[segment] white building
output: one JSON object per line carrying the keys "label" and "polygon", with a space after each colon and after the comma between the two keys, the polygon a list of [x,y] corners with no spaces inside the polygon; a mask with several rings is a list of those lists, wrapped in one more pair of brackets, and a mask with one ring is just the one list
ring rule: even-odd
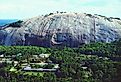
{"label": "white building", "polygon": [[40,54],[39,56],[43,58],[47,58],[51,55],[49,54]]}

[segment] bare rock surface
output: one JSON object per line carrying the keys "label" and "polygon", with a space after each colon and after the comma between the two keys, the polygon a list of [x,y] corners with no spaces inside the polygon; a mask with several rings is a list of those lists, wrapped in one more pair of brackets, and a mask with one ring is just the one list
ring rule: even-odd
{"label": "bare rock surface", "polygon": [[77,13],[56,13],[52,14],[52,13],[48,15],[35,17],[33,18],[20,21],[13,24],[4,26],[0,28],[0,44],[9,46],[12,45],[32,45],[48,47],[55,46],[62,46],[77,47],[81,44],[87,44],[91,42],[111,42],[119,39],[120,37],[121,39],[121,22],[120,18],[111,18],[113,17],[108,18],[104,16],[98,15],[94,15],[83,13],[85,14]]}

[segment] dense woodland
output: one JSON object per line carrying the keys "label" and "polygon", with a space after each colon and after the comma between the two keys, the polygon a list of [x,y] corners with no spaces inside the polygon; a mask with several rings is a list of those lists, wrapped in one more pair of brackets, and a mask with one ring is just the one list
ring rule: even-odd
{"label": "dense woodland", "polygon": [[[9,65],[6,63],[0,64],[0,82],[120,82],[121,78],[121,55],[121,41],[117,41],[119,42],[107,43],[94,43],[82,45],[78,48],[70,48],[66,47],[62,48],[47,48],[32,46],[0,46],[0,54],[11,55],[15,55],[19,53],[22,53],[25,59],[31,55],[38,55],[42,53],[47,53],[51,54],[49,58],[49,60],[53,61],[53,63],[58,63],[60,68],[55,72],[44,72],[44,75],[42,76],[39,75],[39,72],[37,76],[31,75],[24,75],[20,72],[21,73],[16,73],[10,72],[5,68],[12,65],[9,64]],[[20,57],[19,59],[18,57],[19,61],[21,61]]]}

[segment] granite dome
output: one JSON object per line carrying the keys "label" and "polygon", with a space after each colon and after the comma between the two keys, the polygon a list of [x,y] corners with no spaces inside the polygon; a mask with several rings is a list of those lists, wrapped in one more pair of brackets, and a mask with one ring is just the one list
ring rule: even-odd
{"label": "granite dome", "polygon": [[91,42],[112,42],[121,38],[121,22],[120,18],[114,18],[112,17],[108,18],[104,16],[98,15],[97,14],[93,15],[84,13],[67,13],[63,12],[65,13],[51,13],[48,15],[40,16],[29,19],[24,20],[10,24],[5,26],[0,29],[0,44],[9,46],[12,45],[32,45],[48,47],[55,46],[62,46],[77,47],[81,44],[87,44]]}

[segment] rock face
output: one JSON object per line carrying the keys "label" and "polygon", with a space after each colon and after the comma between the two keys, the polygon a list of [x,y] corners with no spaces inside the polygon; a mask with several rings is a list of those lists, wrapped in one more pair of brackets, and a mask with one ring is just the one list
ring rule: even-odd
{"label": "rock face", "polygon": [[51,12],[51,14],[43,16],[40,16],[25,20],[17,22],[16,22],[13,24],[7,25],[3,27],[0,28],[0,44],[9,46],[12,45],[32,45],[48,47],[57,46],[62,46],[77,47],[82,44],[87,44],[91,42],[111,42],[119,39],[120,37],[121,39],[121,20],[118,18],[108,18],[104,16],[98,15],[85,14],[75,13],[58,13],[52,14]]}

